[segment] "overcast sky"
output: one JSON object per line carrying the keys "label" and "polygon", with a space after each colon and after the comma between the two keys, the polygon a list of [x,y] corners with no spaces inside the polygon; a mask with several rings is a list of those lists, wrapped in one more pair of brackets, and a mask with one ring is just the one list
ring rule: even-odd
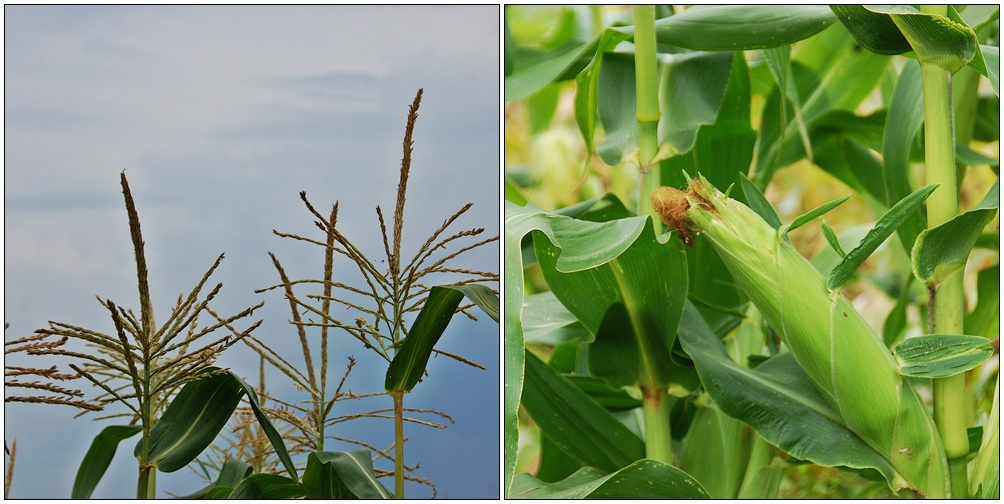
{"label": "overcast sky", "polygon": [[[499,6],[373,7],[364,6],[248,7],[79,7],[5,6],[4,320],[10,323],[5,339],[25,336],[55,320],[111,333],[111,321],[95,295],[138,310],[133,256],[118,175],[125,169],[142,223],[155,312],[162,322],[178,294],[191,290],[221,251],[227,256],[211,280],[225,284],[213,307],[231,314],[265,299],[266,307],[254,316],[266,320],[256,334],[293,362],[300,357],[286,302],[277,293],[253,293],[279,281],[266,253],[275,251],[293,278],[320,278],[322,259],[318,248],[272,235],[273,229],[318,237],[298,196],[303,189],[319,209],[340,201],[339,229],[373,258],[383,253],[374,206],[392,216],[406,114],[418,88],[425,89],[417,125],[404,235],[408,258],[445,219],[469,201],[475,205],[452,229],[487,228],[486,236],[499,234]],[[430,375],[406,399],[406,406],[443,409],[457,422],[444,431],[408,425],[407,464],[422,464],[416,475],[436,482],[441,498],[497,498],[499,477],[499,326],[485,315],[479,323],[456,317],[441,340],[440,347],[488,366],[486,373],[441,357],[430,361]],[[62,406],[17,404],[4,407],[4,439],[19,441],[11,498],[68,498],[76,470],[94,435],[112,422],[72,418],[76,411]],[[358,393],[382,390],[385,363],[374,359],[355,341],[340,335],[332,349],[332,379],[338,379],[347,354],[360,360],[348,384]],[[131,440],[124,442],[94,497],[127,498],[135,496],[136,463]],[[336,435],[362,439],[385,448],[394,442],[389,422],[345,424]],[[258,361],[248,348],[233,347],[220,362],[256,382]],[[499,245],[494,244],[463,256],[454,266],[499,271]],[[203,484],[185,469],[158,477],[158,492],[189,493]],[[10,356],[4,362],[68,370],[65,361]],[[292,400],[301,397],[274,371],[267,371],[271,390]],[[336,263],[336,277],[353,283],[352,264]],[[428,487],[408,486],[409,497],[431,497]]]}

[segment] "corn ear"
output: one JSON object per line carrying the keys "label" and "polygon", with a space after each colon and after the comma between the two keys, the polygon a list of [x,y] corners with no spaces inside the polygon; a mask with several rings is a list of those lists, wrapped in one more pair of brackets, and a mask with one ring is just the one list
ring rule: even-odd
{"label": "corn ear", "polygon": [[652,196],[653,206],[667,224],[689,243],[695,233],[705,236],[719,255],[737,283],[776,331],[829,404],[838,412],[848,427],[878,452],[887,456],[903,481],[892,482],[895,488],[910,488],[922,496],[937,498],[947,496],[947,464],[940,438],[926,407],[914,390],[899,375],[894,359],[877,334],[838,291],[829,291],[822,275],[784,239],[782,235],[749,208],[716,190],[702,177],[691,180],[687,192],[668,187],[659,188]]}

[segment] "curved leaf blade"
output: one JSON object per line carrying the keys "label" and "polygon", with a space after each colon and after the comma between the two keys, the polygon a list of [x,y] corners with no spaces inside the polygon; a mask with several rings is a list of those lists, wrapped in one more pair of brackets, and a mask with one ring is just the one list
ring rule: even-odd
{"label": "curved leaf blade", "polygon": [[562,481],[551,483],[546,483],[528,474],[519,475],[513,486],[513,498],[534,499],[706,499],[711,497],[698,482],[684,472],[670,465],[657,461],[644,459],[635,462],[620,470],[607,474],[590,467],[583,468]]}
{"label": "curved leaf blade", "polygon": [[109,426],[105,428],[95,437],[78,470],[71,493],[71,499],[89,499],[110,464],[120,442],[138,433],[142,430],[141,426],[128,425],[130,426]]}
{"label": "curved leaf blade", "polygon": [[[218,368],[208,367],[199,374],[218,372],[211,376],[186,383],[151,430],[149,442],[149,462],[160,471],[173,472],[187,465],[209,446],[229,419],[245,391],[226,373],[220,373]],[[135,454],[141,456],[142,440],[136,447]]]}
{"label": "curved leaf blade", "polygon": [[974,208],[938,226],[921,232],[916,241],[912,253],[912,265],[915,275],[920,279],[931,284],[938,284],[946,277],[964,267],[971,250],[985,227],[996,216],[999,206],[999,179],[992,187],[981,203]]}
{"label": "curved leaf blade", "polygon": [[724,347],[693,306],[687,303],[678,336],[684,348],[693,360],[707,392],[722,412],[748,424],[769,442],[795,457],[828,467],[841,466],[876,469],[891,483],[897,475],[889,460],[858,437],[845,425],[839,414],[824,399],[790,353],[784,353],[769,359],[752,370],[737,365],[729,356]]}
{"label": "curved leaf blade", "polygon": [[314,452],[309,455],[302,483],[312,499],[391,499],[393,495],[375,478],[370,451],[367,448],[348,452]]}
{"label": "curved leaf blade", "polygon": [[[516,456],[518,445],[518,411],[524,378],[524,355],[523,315],[524,293],[522,238],[537,228],[553,239],[556,230],[569,226],[573,218],[549,213],[530,206],[522,207],[506,201],[505,206],[504,267],[505,277],[504,288],[505,312],[503,419],[504,441],[504,457],[503,476],[505,494],[507,496],[515,474]],[[558,261],[563,270],[587,269],[596,265],[605,263],[622,252],[641,234],[646,217],[623,218],[607,223],[593,223],[583,235],[567,235],[559,245],[570,252],[561,256]]]}

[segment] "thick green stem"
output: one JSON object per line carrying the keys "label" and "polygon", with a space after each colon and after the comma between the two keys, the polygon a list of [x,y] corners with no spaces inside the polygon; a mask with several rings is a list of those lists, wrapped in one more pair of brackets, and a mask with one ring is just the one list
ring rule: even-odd
{"label": "thick green stem", "polygon": [[658,126],[660,115],[658,86],[659,82],[654,22],[655,18],[654,5],[634,6],[634,27],[636,94],[636,116],[639,126],[639,165],[642,175],[638,203],[638,215],[652,215],[658,232],[661,221],[653,211],[649,195],[660,187],[660,172],[658,163],[652,164],[652,160],[655,156],[658,149]]}
{"label": "thick green stem", "polygon": [[673,456],[671,444],[670,415],[670,399],[663,386],[653,389],[642,387],[646,458],[652,460],[660,461],[672,465],[673,461]]}
{"label": "thick green stem", "polygon": [[403,422],[403,391],[389,392],[394,402],[395,453],[395,499],[404,499],[404,445]]}
{"label": "thick green stem", "polygon": [[[940,184],[927,201],[928,228],[932,228],[950,220],[958,215],[958,197],[954,154],[955,146],[951,74],[943,68],[929,62],[921,62],[924,93],[925,123],[925,171],[927,184]],[[953,498],[968,498],[965,458],[968,452],[968,443],[965,404],[965,378],[963,373],[947,378],[933,380],[934,398],[934,416],[949,462]],[[930,333],[951,334],[962,334],[964,313],[962,275],[960,270],[938,284],[930,286],[931,299],[928,326]],[[942,15],[947,15],[947,6],[923,6],[922,11]]]}

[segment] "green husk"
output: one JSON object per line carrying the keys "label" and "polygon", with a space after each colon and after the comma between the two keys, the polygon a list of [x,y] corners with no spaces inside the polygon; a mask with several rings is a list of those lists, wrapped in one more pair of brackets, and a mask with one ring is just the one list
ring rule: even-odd
{"label": "green husk", "polygon": [[948,470],[943,448],[934,423],[918,395],[898,374],[895,361],[877,334],[838,291],[829,291],[822,275],[784,239],[781,234],[745,205],[730,199],[700,177],[691,181],[687,192],[667,187],[661,188],[652,195],[653,205],[665,222],[689,242],[694,234],[703,234],[713,246],[737,283],[776,331],[825,398],[839,413],[847,426],[874,449],[888,458],[903,480],[894,482],[895,489],[908,488],[923,496],[934,498],[946,498]]}

